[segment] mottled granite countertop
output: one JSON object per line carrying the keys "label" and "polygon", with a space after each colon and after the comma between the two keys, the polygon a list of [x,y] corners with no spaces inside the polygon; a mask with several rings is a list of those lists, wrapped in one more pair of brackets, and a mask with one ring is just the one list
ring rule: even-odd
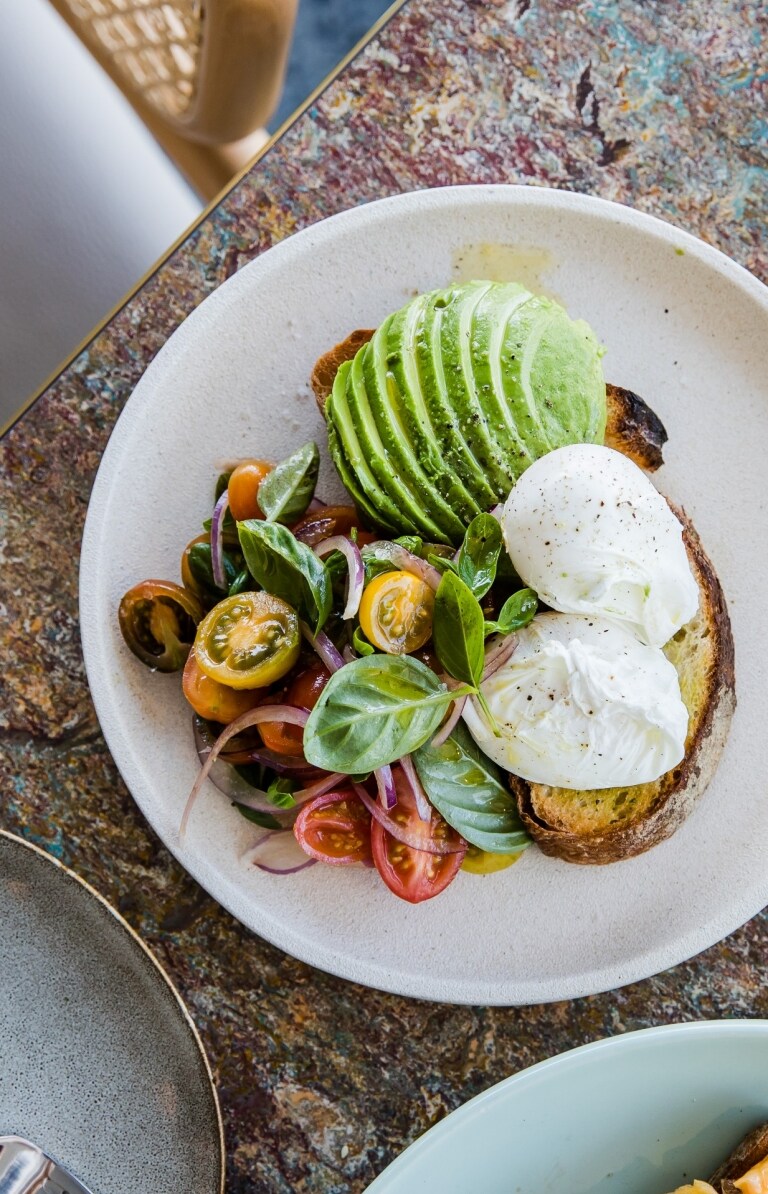
{"label": "mottled granite countertop", "polygon": [[0,738],[2,824],[62,858],[116,905],[145,938],[175,980],[202,1032],[218,1081],[226,1127],[229,1192],[356,1194],[411,1140],[467,1098],[523,1066],[599,1036],[683,1018],[768,1015],[768,924],[765,913],[704,955],[648,981],[612,993],[555,1005],[508,1010],[423,1004],[354,987],[300,964],[245,931],[186,876],[149,829],[118,776],[93,714],[79,649],[77,591],[78,546],[92,480],[113,424],[144,368],[181,320],[228,275],[276,241],[344,207],[405,190],[448,183],[512,181],[576,189],[631,204],[697,233],[768,281],[768,102],[765,54],[768,12],[755,0],[410,0],[294,123],[29,410],[0,444],[2,508]]}

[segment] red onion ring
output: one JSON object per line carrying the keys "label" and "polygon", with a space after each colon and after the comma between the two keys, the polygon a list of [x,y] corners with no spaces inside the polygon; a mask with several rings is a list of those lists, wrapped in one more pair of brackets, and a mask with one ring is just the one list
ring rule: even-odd
{"label": "red onion ring", "polygon": [[268,831],[262,835],[243,857],[244,862],[251,863],[266,873],[277,875],[289,875],[294,874],[314,865],[316,860],[308,857],[301,849],[291,830]]}
{"label": "red onion ring", "polygon": [[301,623],[301,630],[304,637],[314,649],[328,670],[332,673],[337,671],[344,666],[344,659],[327,635],[320,630],[315,636],[305,623]]}
{"label": "red onion ring", "polygon": [[431,744],[433,747],[438,748],[444,744],[461,718],[467,699],[466,695],[456,699],[452,704],[451,711],[449,715],[432,739]]}
{"label": "red onion ring", "polygon": [[441,575],[437,568],[431,565],[400,545],[384,540],[379,540],[369,546],[370,554],[377,558],[389,560],[396,568],[413,573],[421,579],[436,592],[441,580]]}
{"label": "red onion ring", "polygon": [[481,683],[494,674],[507,662],[514,652],[518,644],[518,637],[514,633],[504,637],[489,650],[485,657],[484,668],[481,679]]}
{"label": "red onion ring", "polygon": [[348,574],[346,604],[341,616],[343,620],[351,619],[357,613],[362,595],[364,584],[364,566],[360,550],[350,539],[342,535],[335,535],[322,541],[313,548],[315,554],[321,559],[334,551],[340,551],[344,556],[347,564]]}
{"label": "red onion ring", "polygon": [[383,808],[390,810],[397,804],[397,794],[392,770],[390,765],[386,765],[375,770],[374,775],[376,781],[379,798]]}
{"label": "red onion ring", "polygon": [[[292,810],[276,808],[264,792],[250,784],[235,769],[233,765],[225,761],[223,757],[219,757],[210,772],[209,777],[212,783],[225,795],[234,802],[255,810],[272,814],[282,821],[292,816]],[[201,765],[205,763],[207,755],[210,753],[214,739],[203,720],[195,715],[193,720],[195,744]]]}
{"label": "red onion ring", "polygon": [[212,569],[214,582],[219,589],[227,589],[227,584],[223,554],[223,523],[228,507],[228,489],[225,489],[219,498],[215,505],[212,518],[210,534],[211,555]]}
{"label": "red onion ring", "polygon": [[179,826],[179,842],[184,841],[190,814],[205,781],[209,776],[212,768],[227,742],[243,731],[263,722],[274,721],[281,721],[304,727],[309,717],[309,712],[284,704],[260,706],[248,711],[224,728],[214,744],[203,765],[187,800]]}
{"label": "red onion ring", "polygon": [[401,767],[413,794],[418,814],[422,821],[429,824],[432,818],[432,807],[424,790],[410,755],[403,755],[399,761]]}
{"label": "red onion ring", "polygon": [[303,803],[314,798],[325,794],[341,781],[344,784],[347,780],[347,776],[342,773],[329,773],[313,784],[294,793],[293,797],[296,803]]}
{"label": "red onion ring", "polygon": [[453,846],[430,838],[426,840],[422,834],[410,832],[387,814],[376,801],[372,799],[362,785],[353,781],[353,786],[359,798],[371,814],[393,838],[418,851],[440,855],[459,853],[465,850],[465,844],[462,840],[461,845]]}
{"label": "red onion ring", "polygon": [[343,649],[342,656],[344,663],[350,663],[359,657],[348,643]]}

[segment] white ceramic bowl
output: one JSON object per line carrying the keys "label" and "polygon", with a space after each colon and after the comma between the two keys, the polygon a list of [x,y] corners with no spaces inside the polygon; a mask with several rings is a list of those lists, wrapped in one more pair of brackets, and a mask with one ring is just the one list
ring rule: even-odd
{"label": "white ceramic bowl", "polygon": [[421,1137],[369,1187],[369,1194],[541,1194],[666,1194],[693,1177],[706,1180],[748,1131],[768,1119],[768,1020],[703,1022],[662,1027],[610,1038],[573,1050],[521,1072],[481,1094]]}
{"label": "white ceramic bowl", "polygon": [[[82,549],[81,614],[86,667],[100,721],[122,775],[158,835],[203,886],[252,930],[313,965],[362,983],[430,999],[503,1004],[562,999],[621,985],[677,963],[729,933],[768,902],[768,803],[764,799],[768,758],[762,747],[766,672],[768,553],[765,549],[765,460],[768,455],[768,290],[709,246],[655,219],[598,199],[529,187],[480,186],[407,194],[346,212],[293,236],[242,269],[189,317],[150,365],[115,427],[94,485]],[[699,808],[673,839],[640,858],[605,868],[575,867],[546,858],[533,848],[513,869],[486,878],[462,874],[441,897],[415,907],[395,900],[373,873],[320,866],[284,879],[245,869],[240,858],[256,833],[212,786],[205,790],[182,846],[177,833],[182,809],[198,768],[178,676],[151,675],[126,649],[115,616],[122,592],[146,577],[178,578],[180,551],[209,513],[218,463],[247,455],[280,458],[310,437],[325,443],[324,425],[307,384],[316,357],[356,327],[373,326],[415,292],[478,273],[518,278],[560,296],[573,316],[587,317],[606,346],[606,376],[643,394],[661,416],[671,434],[658,484],[690,512],[726,588],[736,637],[739,707],[719,773]],[[318,491],[327,500],[342,493],[325,454]]]}

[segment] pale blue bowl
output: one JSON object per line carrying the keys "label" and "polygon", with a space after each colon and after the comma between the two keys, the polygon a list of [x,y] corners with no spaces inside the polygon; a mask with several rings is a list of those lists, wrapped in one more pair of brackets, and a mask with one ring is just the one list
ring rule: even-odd
{"label": "pale blue bowl", "polygon": [[768,1120],[768,1020],[729,1020],[673,1025],[622,1035],[588,1045],[543,1062],[509,1078],[470,1101],[415,1142],[369,1187],[369,1194],[664,1194],[693,1177],[706,1179],[749,1129]]}

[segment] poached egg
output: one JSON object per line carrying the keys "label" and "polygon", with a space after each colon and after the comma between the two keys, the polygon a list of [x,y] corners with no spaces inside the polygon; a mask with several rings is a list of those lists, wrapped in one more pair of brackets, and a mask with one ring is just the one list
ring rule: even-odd
{"label": "poached egg", "polygon": [[696,614],[700,593],[689,564],[681,526],[666,501],[636,464],[619,452],[601,445],[575,444],[546,453],[523,473],[506,500],[501,521],[507,551],[519,576],[555,611],[603,616],[626,626],[642,643],[660,648]]}
{"label": "poached egg", "polygon": [[595,789],[652,782],[682,761],[689,716],[682,699],[676,669],[660,649],[641,644],[630,630],[616,622],[587,615],[543,613],[518,633],[518,645],[510,658],[480,686],[501,733],[496,736],[475,699],[468,699],[463,716],[475,742],[497,765],[531,782],[575,789]]}

